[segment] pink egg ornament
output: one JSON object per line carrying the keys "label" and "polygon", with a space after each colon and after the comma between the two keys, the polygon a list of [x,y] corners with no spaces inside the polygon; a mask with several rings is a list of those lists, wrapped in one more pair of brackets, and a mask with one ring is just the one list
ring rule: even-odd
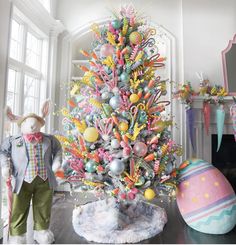
{"label": "pink egg ornament", "polygon": [[147,147],[145,143],[141,142],[136,142],[133,147],[133,150],[135,154],[136,155],[140,157],[142,157],[146,155],[147,151]]}
{"label": "pink egg ornament", "polygon": [[109,56],[113,55],[114,51],[114,49],[112,45],[109,44],[105,44],[101,46],[100,51],[100,56],[103,57]]}
{"label": "pink egg ornament", "polygon": [[179,184],[176,198],[178,207],[181,214],[186,223],[192,228],[203,233],[214,234],[224,234],[233,229],[236,223],[236,198],[234,190],[221,172],[211,164],[199,159],[190,159],[188,165],[179,172]]}

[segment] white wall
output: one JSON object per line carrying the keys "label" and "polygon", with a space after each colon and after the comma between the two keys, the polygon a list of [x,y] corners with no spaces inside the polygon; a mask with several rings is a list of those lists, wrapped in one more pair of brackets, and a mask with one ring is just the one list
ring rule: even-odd
{"label": "white wall", "polygon": [[[176,37],[177,49],[177,55],[178,59],[176,62],[178,67],[177,71],[179,71],[181,70],[181,62],[182,58],[181,53],[181,44],[182,40],[181,31],[181,0],[118,0],[57,0],[57,19],[60,19],[68,30],[68,31],[72,32],[81,27],[89,22],[96,22],[96,20],[101,19],[112,16],[112,11],[119,11],[121,5],[132,3],[138,12],[143,15],[148,17],[151,21],[163,26]],[[180,74],[177,72],[177,79],[181,79]]]}
{"label": "white wall", "polygon": [[203,71],[208,77],[211,82],[217,84],[223,84],[223,69],[221,57],[221,51],[226,48],[230,39],[232,39],[236,31],[236,0],[183,0],[183,36],[184,58],[184,79],[194,82],[197,88],[198,80],[195,74],[196,71]]}
{"label": "white wall", "polygon": [[67,29],[71,32],[89,22],[99,19],[111,16],[111,10],[119,10],[120,6],[127,3],[132,3],[139,12],[149,17],[149,19],[162,25],[176,37],[177,51],[177,82],[181,82],[185,80],[190,80],[197,88],[198,80],[195,74],[196,71],[203,71],[208,77],[212,83],[219,84],[223,84],[223,73],[221,59],[221,51],[228,45],[228,40],[233,38],[233,34],[236,33],[236,0],[129,0],[57,0],[57,18],[62,20]]}

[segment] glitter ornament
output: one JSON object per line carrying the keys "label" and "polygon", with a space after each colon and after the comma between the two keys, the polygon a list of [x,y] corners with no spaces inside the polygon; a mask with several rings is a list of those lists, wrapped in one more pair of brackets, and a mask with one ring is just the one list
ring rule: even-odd
{"label": "glitter ornament", "polygon": [[133,44],[138,45],[136,44],[141,44],[142,40],[142,34],[136,31],[135,31],[131,33],[129,37],[130,42]]}
{"label": "glitter ornament", "polygon": [[97,141],[97,140],[99,136],[97,129],[94,127],[89,127],[87,128],[86,128],[83,134],[84,138],[87,142],[93,142]]}
{"label": "glitter ornament", "polygon": [[133,145],[133,150],[136,155],[140,157],[142,157],[146,155],[147,151],[147,147],[145,143],[141,142],[136,142],[134,146]]}
{"label": "glitter ornament", "polygon": [[153,189],[149,188],[145,190],[144,195],[145,199],[150,201],[151,200],[156,196],[156,195]]}
{"label": "glitter ornament", "polygon": [[123,82],[129,82],[130,77],[129,74],[128,74],[125,72],[123,72],[120,76],[120,80]]}
{"label": "glitter ornament", "polygon": [[122,131],[127,131],[128,129],[128,123],[125,122],[121,122],[119,125],[119,129]]}
{"label": "glitter ornament", "polygon": [[119,29],[121,26],[121,22],[118,20],[116,19],[111,22],[113,28],[115,29]]}
{"label": "glitter ornament", "polygon": [[124,171],[125,167],[124,163],[123,161],[118,159],[114,159],[110,164],[110,169],[113,174],[118,175],[122,173]]}
{"label": "glitter ornament", "polygon": [[112,45],[108,44],[104,44],[104,46],[103,44],[100,50],[100,53],[101,57],[105,57],[110,56],[114,53],[114,49]]}
{"label": "glitter ornament", "polygon": [[137,94],[131,94],[129,98],[132,103],[134,103],[138,102],[140,98],[139,97]]}
{"label": "glitter ornament", "polygon": [[118,96],[114,96],[110,99],[109,103],[111,107],[115,110],[115,109],[119,108],[120,104],[120,97]]}
{"label": "glitter ornament", "polygon": [[96,171],[96,163],[93,161],[89,161],[85,164],[85,168],[87,172],[92,173]]}

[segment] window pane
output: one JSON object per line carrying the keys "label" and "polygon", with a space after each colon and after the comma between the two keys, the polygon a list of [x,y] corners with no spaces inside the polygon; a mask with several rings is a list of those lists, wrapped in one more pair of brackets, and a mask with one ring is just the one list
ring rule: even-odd
{"label": "window pane", "polygon": [[14,108],[14,100],[15,98],[14,93],[10,92],[8,92],[7,95],[7,105],[11,107],[12,108]]}
{"label": "window pane", "polygon": [[24,88],[24,113],[32,113],[30,112],[38,113],[38,109],[37,107],[39,100],[39,80],[31,76],[27,75],[25,75]]}
{"label": "window pane", "polygon": [[34,35],[28,32],[27,35],[27,42],[26,59],[26,64],[35,69],[40,70],[41,55],[42,51],[41,47],[42,45],[42,41],[34,36]]}
{"label": "window pane", "polygon": [[20,61],[21,59],[21,54],[22,40],[22,29],[23,31],[22,25],[15,20],[13,18],[11,26],[11,33],[10,50],[10,57],[12,58]]}
{"label": "window pane", "polygon": [[36,106],[36,99],[33,97],[25,97],[24,104],[24,114],[33,113],[31,112],[35,113],[39,113],[35,110]]}
{"label": "window pane", "polygon": [[37,83],[37,79],[33,78],[33,77],[26,75],[25,76],[24,91],[24,95],[25,97],[30,96],[34,96],[34,97],[36,96],[35,92],[36,92]]}
{"label": "window pane", "polygon": [[20,30],[21,26],[20,25],[17,21],[13,20],[12,19],[11,34],[11,38],[15,40],[20,41],[20,34],[21,36]]}
{"label": "window pane", "polygon": [[17,60],[20,60],[20,50],[19,43],[17,41],[13,40],[11,40],[10,47],[10,57]]}
{"label": "window pane", "polygon": [[16,80],[16,76],[17,72],[15,70],[11,69],[9,69],[8,72],[8,89],[6,89],[10,92],[15,92]]}

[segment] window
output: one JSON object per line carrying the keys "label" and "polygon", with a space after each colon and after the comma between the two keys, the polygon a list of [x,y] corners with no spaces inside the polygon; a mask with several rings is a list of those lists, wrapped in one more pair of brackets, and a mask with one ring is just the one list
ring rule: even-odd
{"label": "window", "polygon": [[[46,83],[48,52],[48,37],[39,31],[39,29],[34,26],[31,21],[27,22],[27,18],[23,17],[23,14],[19,14],[19,10],[14,8],[11,24],[11,31],[9,53],[8,82],[6,104],[11,107],[14,113],[21,115],[33,112],[39,115],[39,107],[46,98]],[[5,136],[16,134],[18,130],[17,127],[8,123],[5,123]]]}
{"label": "window", "polygon": [[50,5],[50,3],[51,5],[50,0],[38,0],[49,13],[50,13],[51,8]]}

